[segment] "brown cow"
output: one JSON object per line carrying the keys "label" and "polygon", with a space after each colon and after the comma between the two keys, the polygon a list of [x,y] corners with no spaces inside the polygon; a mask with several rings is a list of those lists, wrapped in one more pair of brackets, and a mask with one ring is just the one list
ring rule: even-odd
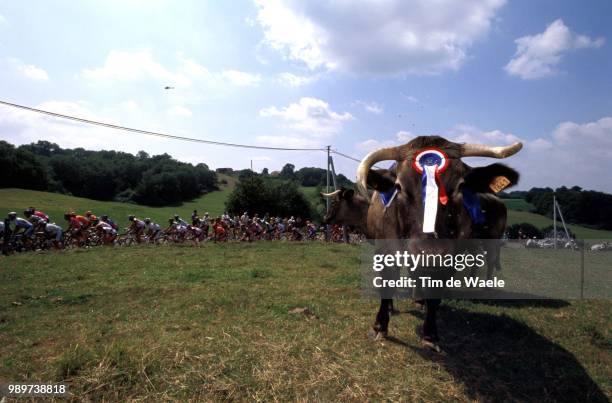
{"label": "brown cow", "polygon": [[[482,235],[481,225],[474,221],[463,201],[473,194],[478,200],[493,194],[501,188],[514,185],[518,180],[518,172],[501,164],[495,164],[485,167],[471,168],[460,159],[472,156],[498,158],[506,158],[518,152],[522,147],[521,143],[503,147],[492,147],[483,145],[454,143],[438,136],[420,136],[402,146],[380,149],[369,154],[362,161],[357,171],[357,187],[364,197],[368,196],[367,190],[368,174],[372,166],[378,162],[387,160],[396,161],[397,178],[395,182],[398,192],[392,203],[384,208],[380,208],[381,203],[377,194],[372,195],[367,221],[367,229],[375,239],[410,239],[413,254],[420,251],[438,253],[441,245],[448,245],[445,253],[454,253],[452,240],[465,239],[476,239]],[[445,198],[445,203],[436,201],[438,210],[433,218],[433,230],[425,226],[423,188],[424,172],[435,172],[435,179],[439,181],[440,199]],[[436,312],[441,300],[430,298],[425,301],[426,315],[422,331],[423,341],[434,344],[438,339]],[[371,335],[376,338],[386,337],[388,331],[390,299],[382,298]],[[505,206],[495,203],[495,208],[487,214],[489,224],[505,221]]]}

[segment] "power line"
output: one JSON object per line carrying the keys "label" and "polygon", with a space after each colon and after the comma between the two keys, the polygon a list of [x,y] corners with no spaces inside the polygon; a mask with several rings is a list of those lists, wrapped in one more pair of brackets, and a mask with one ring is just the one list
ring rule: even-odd
{"label": "power line", "polygon": [[[22,105],[0,100],[0,104],[11,107],[54,117],[56,118],[70,120],[82,123],[104,127],[112,129],[142,134],[170,139],[208,144],[213,145],[242,148],[274,150],[281,151],[327,151],[327,148],[301,148],[279,147],[260,146],[214,141],[174,135],[159,132],[155,132],[118,125],[58,113]],[[330,150],[330,152],[353,161],[360,163],[361,160],[336,150]]]}
{"label": "power line", "polygon": [[65,119],[98,126],[119,130],[137,133],[153,136],[171,139],[223,146],[243,148],[288,151],[326,151],[326,148],[300,148],[278,147],[259,146],[215,141],[173,135],[165,133],[149,131],[122,126],[78,117],[56,113],[0,100],[0,104],[7,106],[25,110],[58,118]]}

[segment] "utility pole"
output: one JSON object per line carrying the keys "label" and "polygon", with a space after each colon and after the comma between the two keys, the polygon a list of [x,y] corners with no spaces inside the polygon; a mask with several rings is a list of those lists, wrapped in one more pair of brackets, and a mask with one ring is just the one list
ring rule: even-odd
{"label": "utility pole", "polygon": [[554,193],[553,194],[553,221],[554,241],[554,249],[557,249],[557,218],[556,220],[557,215],[556,202],[556,197]]}
{"label": "utility pole", "polygon": [[[330,145],[326,146],[327,152],[327,161],[326,182],[326,193],[329,193],[330,189],[329,190],[330,180]],[[326,197],[326,213],[329,213],[330,205],[330,199]],[[326,240],[329,241],[330,237],[329,230],[329,226],[330,225],[326,224]]]}

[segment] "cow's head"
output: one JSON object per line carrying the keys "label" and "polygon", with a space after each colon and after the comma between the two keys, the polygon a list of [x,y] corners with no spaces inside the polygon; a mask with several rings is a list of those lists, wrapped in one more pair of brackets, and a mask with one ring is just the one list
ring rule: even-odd
{"label": "cow's head", "polygon": [[451,142],[439,136],[421,136],[401,146],[380,149],[371,153],[364,158],[357,171],[357,184],[359,192],[366,196],[370,168],[379,161],[388,160],[396,160],[396,176],[395,185],[400,190],[394,201],[395,218],[398,222],[398,235],[408,238],[421,239],[433,236],[448,239],[470,237],[470,217],[464,205],[464,198],[476,194],[488,193],[493,194],[506,187],[516,184],[518,180],[518,173],[512,169],[501,164],[493,164],[485,167],[471,168],[462,161],[462,157],[477,157],[506,158],[518,152],[522,147],[521,143],[498,147],[474,144],[462,144]]}
{"label": "cow's head", "polygon": [[330,208],[324,218],[324,223],[329,224],[356,225],[360,225],[365,220],[364,215],[367,212],[368,200],[362,196],[355,193],[353,189],[347,189],[343,187],[331,193],[321,193],[321,196],[330,200]]}

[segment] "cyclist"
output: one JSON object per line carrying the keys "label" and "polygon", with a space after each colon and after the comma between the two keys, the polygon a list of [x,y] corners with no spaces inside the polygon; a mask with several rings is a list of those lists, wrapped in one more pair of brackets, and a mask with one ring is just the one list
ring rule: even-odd
{"label": "cyclist", "polygon": [[33,207],[29,207],[28,209],[24,211],[24,215],[29,221],[31,217],[37,217],[44,221],[46,223],[50,222],[49,221],[49,217],[44,213],[40,211],[38,211]]}
{"label": "cyclist", "polygon": [[207,238],[208,238],[209,227],[210,221],[209,213],[207,212],[206,212],[203,217],[200,221],[200,227],[204,232],[204,237]]}
{"label": "cyclist", "polygon": [[146,234],[149,240],[150,241],[154,242],[161,234],[161,227],[150,219],[151,218],[145,218],[144,223],[145,221],[145,224]]}
{"label": "cyclist", "polygon": [[108,223],[113,229],[118,230],[118,227],[116,223],[106,215],[101,215],[100,217],[100,221],[102,221]]}
{"label": "cyclist", "polygon": [[96,225],[95,229],[99,237],[101,238],[104,245],[108,245],[113,243],[117,236],[117,232],[109,223],[105,221],[99,220]]}
{"label": "cyclist", "polygon": [[175,222],[179,225],[187,228],[189,225],[188,223],[181,218],[180,217],[179,215],[175,214],[174,218]]}
{"label": "cyclist", "polygon": [[191,216],[192,224],[194,226],[198,226],[200,221],[197,210],[193,210],[193,212]]}
{"label": "cyclist", "polygon": [[22,239],[26,245],[30,243],[30,238],[34,230],[34,225],[29,221],[23,218],[17,216],[17,212],[9,212],[8,217],[10,222],[14,222],[15,227],[12,234],[17,235],[22,234]]}
{"label": "cyclist", "polygon": [[137,243],[141,243],[143,234],[145,228],[145,224],[144,221],[137,219],[134,215],[130,215],[129,217],[128,215],[128,220],[130,223],[128,230],[128,232],[133,232],[136,238]]}
{"label": "cyclist", "polygon": [[175,219],[171,218],[169,220],[168,219],[169,225],[164,232],[170,235],[175,233],[176,237],[175,241],[182,241],[184,238],[187,232],[187,226],[184,226],[178,223]]}
{"label": "cyclist", "polygon": [[91,211],[87,211],[85,214],[85,216],[88,220],[93,221],[98,221],[98,219]]}
{"label": "cyclist", "polygon": [[87,235],[86,230],[89,226],[89,220],[82,216],[77,215],[73,212],[69,212],[64,215],[64,219],[69,222],[66,232],[70,232],[73,238],[77,239],[79,243],[79,246],[82,246],[85,242]]}
{"label": "cyclist", "polygon": [[51,239],[55,248],[59,250],[62,246],[62,241],[61,243],[63,232],[62,228],[54,223],[44,223],[44,232],[47,239]]}

